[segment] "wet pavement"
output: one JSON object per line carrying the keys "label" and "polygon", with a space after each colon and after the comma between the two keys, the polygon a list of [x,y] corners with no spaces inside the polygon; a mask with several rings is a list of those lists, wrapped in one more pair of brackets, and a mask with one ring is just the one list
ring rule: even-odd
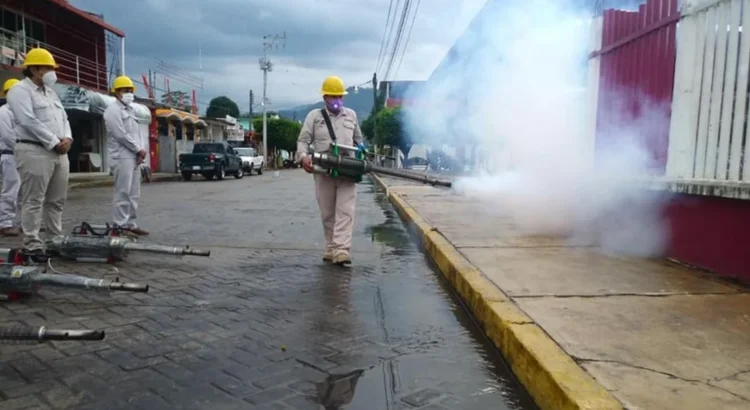
{"label": "wet pavement", "polygon": [[[0,308],[1,325],[17,323],[64,328],[102,328],[108,332],[104,342],[57,342],[41,345],[0,346],[0,407],[4,410],[33,408],[108,409],[320,409],[424,409],[530,409],[534,407],[491,345],[487,342],[412,241],[389,202],[369,182],[360,184],[352,268],[337,268],[322,262],[322,232],[310,177],[299,171],[283,171],[275,178],[272,173],[235,180],[144,185],[140,216],[141,225],[153,232],[148,241],[163,244],[187,244],[212,250],[212,258],[135,255],[118,264],[116,274],[109,265],[55,263],[58,270],[151,284],[149,294],[103,294],[45,289],[28,301],[4,303]],[[111,187],[71,191],[66,220],[66,229],[83,220],[99,223],[108,219]],[[15,245],[6,238],[0,244]]]}

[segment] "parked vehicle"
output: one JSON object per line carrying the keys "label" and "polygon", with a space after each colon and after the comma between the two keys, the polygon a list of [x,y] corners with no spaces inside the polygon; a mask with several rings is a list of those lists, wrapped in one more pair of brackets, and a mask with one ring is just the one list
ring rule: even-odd
{"label": "parked vehicle", "polygon": [[210,142],[200,143],[194,145],[192,153],[179,155],[179,169],[185,181],[190,181],[195,174],[200,174],[208,180],[216,179],[223,180],[227,174],[232,175],[238,179],[242,178],[245,174],[242,170],[242,161],[233,148],[225,142]]}
{"label": "parked vehicle", "polygon": [[256,171],[258,175],[262,175],[263,171],[264,161],[264,157],[258,154],[255,148],[249,147],[236,147],[234,149],[240,157],[242,164],[242,169],[244,173],[251,175],[253,171]]}
{"label": "parked vehicle", "polygon": [[298,163],[291,159],[284,159],[283,163],[283,167],[286,168],[298,168],[300,165]]}

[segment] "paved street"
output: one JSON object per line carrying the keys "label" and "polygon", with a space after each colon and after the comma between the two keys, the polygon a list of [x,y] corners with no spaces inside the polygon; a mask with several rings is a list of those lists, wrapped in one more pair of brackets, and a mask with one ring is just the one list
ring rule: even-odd
{"label": "paved street", "polygon": [[[56,269],[92,276],[111,276],[152,285],[149,294],[104,294],[44,289],[31,300],[1,304],[3,325],[16,322],[62,328],[101,328],[108,332],[104,342],[58,342],[41,345],[0,346],[0,406],[3,410],[63,408],[74,409],[292,409],[345,408],[361,410],[406,409],[533,409],[499,357],[456,302],[406,232],[391,205],[370,183],[360,183],[352,268],[341,268],[322,263],[322,232],[310,177],[299,171],[282,171],[277,178],[271,173],[234,180],[144,185],[140,216],[142,226],[152,231],[151,243],[183,244],[212,249],[212,258],[131,255],[114,273],[110,265],[56,263]],[[102,222],[110,218],[111,188],[72,190],[66,214],[66,230],[81,221]],[[19,244],[5,239],[4,246]]]}

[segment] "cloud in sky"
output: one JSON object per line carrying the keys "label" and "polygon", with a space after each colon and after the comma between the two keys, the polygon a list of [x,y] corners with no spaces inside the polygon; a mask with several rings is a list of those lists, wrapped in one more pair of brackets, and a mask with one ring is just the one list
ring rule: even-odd
{"label": "cloud in sky", "polygon": [[[141,74],[156,68],[156,58],[203,78],[204,90],[198,90],[198,101],[205,103],[215,96],[226,95],[236,101],[243,111],[247,110],[249,89],[253,89],[259,103],[263,82],[258,60],[262,55],[263,36],[287,33],[286,49],[271,50],[270,58],[275,65],[268,82],[269,108],[274,109],[315,101],[320,98],[318,91],[323,77],[333,74],[341,76],[349,86],[370,80],[377,61],[390,0],[339,0],[333,3],[321,0],[287,0],[276,2],[252,0],[132,0],[126,1],[70,0],[71,4],[88,11],[103,14],[106,21],[126,32],[126,70],[128,75],[139,79]],[[409,80],[426,79],[486,0],[421,0],[407,51],[397,77],[388,79]],[[172,89],[192,89],[174,79],[169,82]],[[393,8],[398,3],[403,5],[403,0],[393,0]],[[163,80],[159,79],[156,85],[163,88]]]}

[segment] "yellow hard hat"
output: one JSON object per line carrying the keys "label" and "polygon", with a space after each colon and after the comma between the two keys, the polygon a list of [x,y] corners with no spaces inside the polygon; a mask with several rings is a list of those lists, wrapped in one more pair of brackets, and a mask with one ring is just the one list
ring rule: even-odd
{"label": "yellow hard hat", "polygon": [[340,77],[334,76],[329,76],[324,80],[321,91],[321,95],[340,96],[347,95],[348,93],[345,89],[344,82]]}
{"label": "yellow hard hat", "polygon": [[19,83],[19,80],[14,78],[11,78],[6,81],[3,86],[3,92],[6,93],[14,86]]}
{"label": "yellow hard hat", "polygon": [[118,76],[114,81],[112,89],[114,93],[115,92],[120,89],[125,88],[131,88],[135,90],[135,86],[132,80],[127,76]]}
{"label": "yellow hard hat", "polygon": [[47,50],[42,48],[32,48],[26,55],[24,62],[24,67],[36,66],[46,66],[56,68],[58,68],[54,58],[51,53]]}

